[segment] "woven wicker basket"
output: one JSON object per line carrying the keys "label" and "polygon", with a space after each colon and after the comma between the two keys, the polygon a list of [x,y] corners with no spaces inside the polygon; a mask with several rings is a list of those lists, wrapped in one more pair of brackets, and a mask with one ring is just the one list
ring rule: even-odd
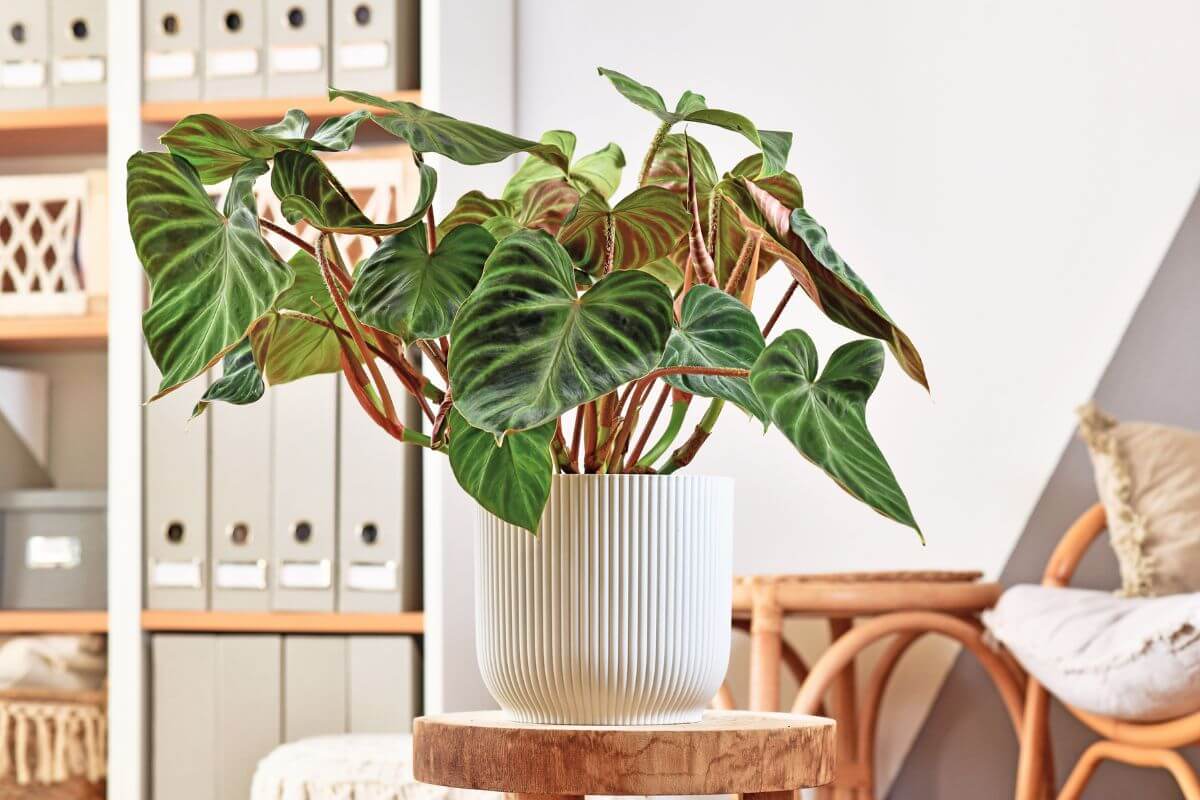
{"label": "woven wicker basket", "polygon": [[105,800],[107,722],[105,693],[43,690],[9,689],[0,691],[0,798],[7,800]]}

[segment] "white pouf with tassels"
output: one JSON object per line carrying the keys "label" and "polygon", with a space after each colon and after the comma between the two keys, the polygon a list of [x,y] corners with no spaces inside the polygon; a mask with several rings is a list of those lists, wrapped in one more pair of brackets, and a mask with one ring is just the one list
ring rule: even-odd
{"label": "white pouf with tassels", "polygon": [[729,659],[732,577],[733,480],[695,475],[556,475],[537,536],[481,511],[477,536],[476,627],[478,659],[485,684],[498,704],[516,721],[559,724],[638,725],[697,721],[725,677]]}

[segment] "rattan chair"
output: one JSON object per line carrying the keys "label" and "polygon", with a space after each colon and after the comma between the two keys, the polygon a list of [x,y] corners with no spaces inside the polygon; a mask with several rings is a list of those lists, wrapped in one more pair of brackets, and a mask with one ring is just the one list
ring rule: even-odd
{"label": "rattan chair", "polygon": [[[1073,800],[1080,797],[1100,762],[1109,759],[1137,766],[1165,768],[1172,774],[1186,800],[1200,800],[1200,783],[1195,772],[1175,748],[1200,743],[1200,711],[1172,720],[1150,723],[1131,722],[1090,713],[1063,703],[1067,710],[1101,737],[1082,754],[1058,796],[1058,800]],[[1017,800],[1039,800],[1043,786],[1041,779],[1049,757],[1049,735],[1047,718],[1049,695],[1042,685],[1031,677],[1027,682],[1017,786]],[[1054,551],[1044,572],[1042,584],[1046,586],[1067,587],[1086,550],[1107,527],[1104,506],[1097,504],[1084,513],[1069,529]]]}

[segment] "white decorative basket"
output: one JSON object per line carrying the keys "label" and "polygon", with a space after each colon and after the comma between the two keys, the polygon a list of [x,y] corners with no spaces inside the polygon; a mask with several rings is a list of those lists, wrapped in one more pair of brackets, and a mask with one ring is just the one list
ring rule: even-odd
{"label": "white decorative basket", "polygon": [[517,722],[590,725],[644,725],[698,721],[726,675],[730,646],[732,573],[733,480],[693,475],[556,475],[537,537],[481,510],[476,541],[476,649],[484,682],[494,699]]}
{"label": "white decorative basket", "polygon": [[88,195],[88,180],[85,174],[54,175],[26,175],[0,178],[0,316],[59,315],[83,315],[88,308],[80,269],[79,246],[85,202]]}

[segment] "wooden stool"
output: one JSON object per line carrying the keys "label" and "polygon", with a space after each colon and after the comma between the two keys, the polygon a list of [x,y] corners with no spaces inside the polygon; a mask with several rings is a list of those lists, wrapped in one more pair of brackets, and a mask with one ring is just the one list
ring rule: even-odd
{"label": "wooden stool", "polygon": [[[997,687],[1018,732],[1022,713],[1023,673],[1013,662],[985,645],[978,614],[994,604],[1003,590],[999,584],[979,582],[979,572],[883,572],[812,575],[753,576],[736,578],[733,598],[734,626],[748,631],[751,637],[750,708],[761,712],[779,709],[781,668],[786,665],[801,687],[792,709],[797,714],[822,713],[825,694],[831,690],[832,715],[838,722],[837,736],[840,765],[836,784],[822,790],[822,796],[845,800],[864,800],[875,797],[874,744],[881,700],[896,663],[913,643],[924,634],[935,633],[957,640],[980,661]],[[788,616],[828,617],[832,644],[810,671],[799,655],[782,637],[783,619]],[[894,637],[872,674],[861,710],[857,703],[855,659],[862,650],[883,637]],[[714,705],[731,709],[735,701],[724,686]],[[872,617],[855,625],[855,618]]]}
{"label": "wooden stool", "polygon": [[510,722],[502,712],[472,712],[417,718],[414,725],[414,775],[419,781],[444,786],[507,792],[520,799],[579,798],[587,794],[636,795],[736,794],[763,800],[789,800],[797,789],[822,785],[833,779],[835,764],[835,724],[829,719],[788,714],[709,710],[700,722],[657,726],[619,727],[544,725]]}

